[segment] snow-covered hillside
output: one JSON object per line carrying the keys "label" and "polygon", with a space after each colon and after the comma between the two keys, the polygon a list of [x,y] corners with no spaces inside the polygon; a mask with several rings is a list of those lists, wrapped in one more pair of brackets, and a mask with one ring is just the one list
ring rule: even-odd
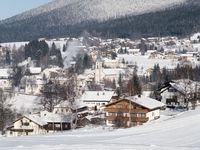
{"label": "snow-covered hillside", "polygon": [[[56,15],[56,20],[59,20],[60,23],[65,24],[77,23],[82,21],[89,20],[100,20],[100,21],[109,19],[110,18],[118,18],[127,15],[136,15],[154,11],[162,10],[166,8],[181,4],[182,3],[186,2],[186,0],[161,0],[163,1],[157,0],[103,0],[56,0],[52,2],[35,9],[26,12],[10,18],[2,22],[5,23],[22,20],[25,19],[39,15],[44,15],[53,19]],[[59,22],[54,22],[57,23]]]}
{"label": "snow-covered hillside", "polygon": [[111,130],[99,128],[87,128],[55,134],[36,136],[5,138],[4,137],[0,138],[0,150],[39,150],[43,149],[48,150],[66,150],[70,149],[83,150],[103,150],[108,149],[123,150],[121,149],[132,150],[134,149],[139,150],[189,150],[200,150],[200,118],[200,109],[198,108],[197,110],[193,110],[171,117],[162,116],[160,120],[155,121],[142,126],[135,127],[128,129]]}

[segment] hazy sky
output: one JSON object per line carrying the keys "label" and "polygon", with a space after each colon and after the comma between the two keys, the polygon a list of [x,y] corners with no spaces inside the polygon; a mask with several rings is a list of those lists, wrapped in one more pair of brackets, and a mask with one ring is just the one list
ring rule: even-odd
{"label": "hazy sky", "polygon": [[3,19],[10,17],[22,12],[30,9],[33,8],[37,7],[48,2],[53,1],[51,0],[0,0],[1,4],[0,2],[0,20]]}

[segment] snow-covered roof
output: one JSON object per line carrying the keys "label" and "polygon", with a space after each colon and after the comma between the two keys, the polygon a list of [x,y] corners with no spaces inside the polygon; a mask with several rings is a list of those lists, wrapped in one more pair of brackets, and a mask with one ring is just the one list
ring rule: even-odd
{"label": "snow-covered roof", "polygon": [[71,123],[74,117],[75,116],[71,113],[65,114],[57,114],[45,111],[44,111],[40,113],[40,117],[46,122],[48,123],[53,122],[64,122]]}
{"label": "snow-covered roof", "polygon": [[84,91],[86,92],[82,95],[81,100],[84,102],[109,102],[114,94],[114,91]]}
{"label": "snow-covered roof", "polygon": [[9,73],[10,69],[6,69],[8,68],[4,69],[0,69],[0,78],[9,78],[10,74]]}
{"label": "snow-covered roof", "polygon": [[36,114],[32,115],[26,115],[25,117],[31,120],[37,124],[41,126],[43,126],[47,124],[47,122],[42,119],[44,118],[42,118]]}
{"label": "snow-covered roof", "polygon": [[175,89],[180,92],[184,94],[188,94],[193,93],[198,90],[200,89],[200,82],[196,82],[191,80],[186,79],[184,80],[176,80],[172,82],[170,82],[170,85]]}
{"label": "snow-covered roof", "polygon": [[41,67],[30,67],[29,69],[31,74],[40,74],[42,70]]}
{"label": "snow-covered roof", "polygon": [[200,33],[196,33],[194,34],[189,38],[193,41],[194,40],[199,40],[200,34]]}
{"label": "snow-covered roof", "polygon": [[55,122],[64,122],[71,123],[74,118],[74,115],[72,113],[64,114],[57,114],[45,111],[44,111],[39,114],[35,114],[23,116],[29,119],[37,124],[41,126],[47,125],[48,123]]}
{"label": "snow-covered roof", "polygon": [[141,97],[137,96],[132,96],[130,97],[126,97],[125,99],[129,100],[137,104],[149,109],[153,109],[163,107],[165,106],[165,104],[154,99],[148,97],[140,96]]}

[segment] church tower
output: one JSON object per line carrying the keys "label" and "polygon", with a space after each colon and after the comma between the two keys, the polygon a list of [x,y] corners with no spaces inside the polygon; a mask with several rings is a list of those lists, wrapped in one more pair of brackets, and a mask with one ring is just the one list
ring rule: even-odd
{"label": "church tower", "polygon": [[100,56],[99,51],[98,51],[96,60],[95,69],[95,81],[96,83],[100,83],[102,80],[103,65],[103,62]]}

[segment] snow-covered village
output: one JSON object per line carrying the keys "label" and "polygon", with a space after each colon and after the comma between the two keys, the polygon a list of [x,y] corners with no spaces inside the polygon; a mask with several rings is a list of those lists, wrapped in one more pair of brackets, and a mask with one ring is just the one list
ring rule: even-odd
{"label": "snow-covered village", "polygon": [[200,98],[200,66],[200,44],[199,33],[192,35],[189,39],[179,39],[176,37],[165,37],[161,38],[155,37],[138,39],[134,40],[128,39],[102,39],[85,34],[85,37],[76,38],[42,39],[26,42],[1,43],[0,51],[1,55],[0,83],[1,87],[1,131],[4,137],[34,136],[38,135],[70,133],[84,129],[91,130],[102,128],[103,132],[111,130],[134,128],[141,126],[156,126],[169,119],[186,112],[197,109],[199,111],[198,107]]}
{"label": "snow-covered village", "polygon": [[[200,150],[200,144],[200,37],[200,2],[195,0],[138,0],[42,0],[34,3],[21,0],[21,4],[12,0],[7,0],[0,8],[0,150],[123,150]],[[18,11],[7,13],[12,9],[16,9],[19,4],[21,5]],[[3,13],[8,6],[11,8]]]}

